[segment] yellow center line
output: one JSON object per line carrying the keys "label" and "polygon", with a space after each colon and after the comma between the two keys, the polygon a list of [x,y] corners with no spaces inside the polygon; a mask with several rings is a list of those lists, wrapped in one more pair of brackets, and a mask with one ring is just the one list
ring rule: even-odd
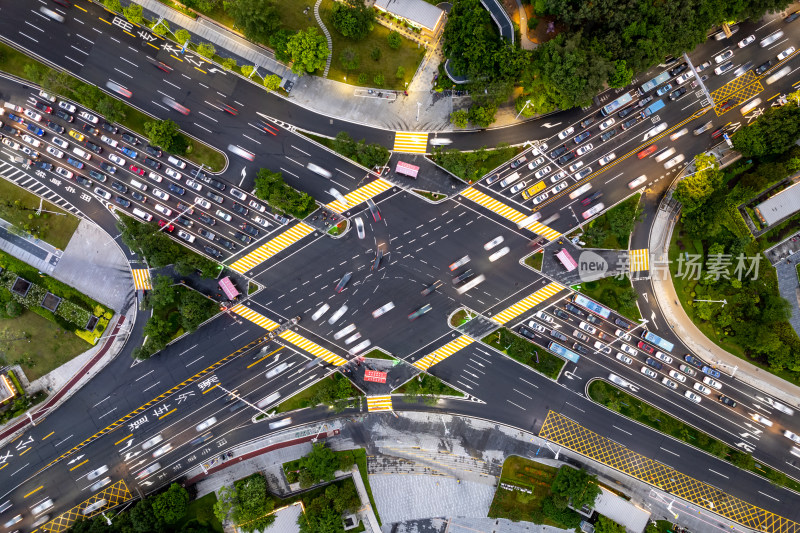
{"label": "yellow center line", "polygon": [[0,465],[0,470],[1,470],[6,467],[7,467],[9,463],[7,463],[3,464],[1,467]]}
{"label": "yellow center line", "polygon": [[207,72],[195,66],[194,68],[199,71],[205,74],[207,74]]}
{"label": "yellow center line", "polygon": [[50,436],[54,434],[54,431],[51,431],[50,433],[42,438],[42,440],[45,440]]}
{"label": "yellow center line", "polygon": [[76,8],[83,10],[85,12],[89,12],[86,9],[76,4],[74,4]]}
{"label": "yellow center line", "polygon": [[147,44],[157,50],[161,50],[159,48],[151,43],[148,42]]}
{"label": "yellow center line", "polygon": [[136,37],[135,35],[131,33],[126,30],[122,30],[125,31],[123,32],[135,38]]}
{"label": "yellow center line", "polygon": [[284,348],[283,346],[279,348],[259,359],[246,367],[248,369],[274,354],[275,353],[283,349]]}
{"label": "yellow center line", "polygon": [[159,417],[159,421],[160,420],[164,418],[170,414],[176,411],[178,409],[174,408],[163,415]]}
{"label": "yellow center line", "polygon": [[33,448],[27,448],[27,449],[23,451],[23,452],[19,454],[21,456],[30,451]]}
{"label": "yellow center line", "polygon": [[70,471],[73,471],[84,464],[88,462],[88,459],[85,460],[71,468],[70,467]]}
{"label": "yellow center line", "polygon": [[42,489],[43,487],[43,485],[39,487],[28,493],[24,495],[24,498],[26,498]]}
{"label": "yellow center line", "polygon": [[216,388],[219,384],[215,384],[215,385],[202,392],[203,395],[212,390]]}
{"label": "yellow center line", "polygon": [[132,433],[113,444],[115,445],[115,446],[121,443],[131,437],[132,437]]}
{"label": "yellow center line", "polygon": [[101,17],[98,17],[100,20],[110,25],[112,25],[112,23],[106,20]]}
{"label": "yellow center line", "polygon": [[11,443],[12,443],[19,439],[23,436],[23,434],[19,434],[18,436],[13,439],[12,439]]}
{"label": "yellow center line", "polygon": [[171,54],[171,58],[172,57],[177,60],[181,62],[182,62],[184,61],[173,54]]}

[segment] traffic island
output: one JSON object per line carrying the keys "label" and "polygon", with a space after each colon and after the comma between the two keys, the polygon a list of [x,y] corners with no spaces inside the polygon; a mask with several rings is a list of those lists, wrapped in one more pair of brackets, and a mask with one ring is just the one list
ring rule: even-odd
{"label": "traffic island", "polygon": [[516,335],[507,328],[501,328],[482,339],[483,342],[519,362],[552,379],[556,380],[567,362],[563,359]]}

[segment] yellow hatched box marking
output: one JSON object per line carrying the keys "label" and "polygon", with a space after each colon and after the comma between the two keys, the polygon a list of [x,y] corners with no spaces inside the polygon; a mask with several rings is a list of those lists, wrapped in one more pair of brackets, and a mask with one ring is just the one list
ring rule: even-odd
{"label": "yellow hatched box marking", "polygon": [[[90,518],[106,510],[114,507],[126,501],[130,500],[132,496],[123,479],[104,489],[71,509],[60,514],[50,521],[41,526],[41,530],[58,533],[68,530],[75,522],[84,517]],[[86,515],[82,513],[88,506],[102,500],[106,500],[107,504],[99,509]]]}

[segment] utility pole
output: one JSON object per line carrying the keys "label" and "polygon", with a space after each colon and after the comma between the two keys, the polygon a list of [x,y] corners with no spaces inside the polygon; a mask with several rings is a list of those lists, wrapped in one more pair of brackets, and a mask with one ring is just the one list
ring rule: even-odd
{"label": "utility pole", "polygon": [[530,99],[528,99],[525,104],[521,109],[515,118],[515,120],[519,119],[519,117],[525,109],[530,103]]}

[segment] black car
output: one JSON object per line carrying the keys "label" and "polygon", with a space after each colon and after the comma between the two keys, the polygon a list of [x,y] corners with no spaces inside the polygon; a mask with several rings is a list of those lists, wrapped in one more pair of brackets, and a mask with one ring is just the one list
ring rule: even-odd
{"label": "black car", "polygon": [[170,183],[168,187],[170,191],[171,191],[176,194],[180,195],[184,195],[185,193],[185,189],[173,183]]}
{"label": "black car", "polygon": [[469,269],[464,272],[456,276],[452,279],[452,283],[455,285],[468,280],[475,276],[475,272],[471,269]]}
{"label": "black car", "polygon": [[670,69],[669,73],[671,77],[677,76],[683,72],[688,68],[688,64],[687,63],[683,63],[671,69]]}
{"label": "black car", "polygon": [[220,204],[224,203],[224,198],[221,196],[211,191],[207,191],[206,196],[208,198]]}
{"label": "black car", "polygon": [[562,156],[558,159],[559,164],[564,164],[568,162],[576,157],[574,153],[572,152],[568,152]]}
{"label": "black car", "polygon": [[580,126],[581,128],[585,128],[589,126],[595,122],[597,118],[593,117],[589,117],[580,122]]}
{"label": "black car", "polygon": [[43,161],[32,161],[28,163],[34,168],[43,169],[43,170],[52,171],[53,167],[52,163],[48,163]]}
{"label": "black car", "polygon": [[580,353],[588,355],[589,351],[586,347],[577,342],[576,341],[573,345],[573,349]]}
{"label": "black car", "polygon": [[144,160],[144,164],[154,169],[158,169],[161,168],[161,163],[151,158],[147,157]]}
{"label": "black car", "polygon": [[534,332],[522,325],[519,329],[519,333],[524,336],[530,339],[534,339],[536,337],[535,336]]}
{"label": "black car", "polygon": [[576,144],[580,144],[591,137],[592,133],[591,131],[585,131],[580,134],[574,138],[574,143]]}
{"label": "black car", "polygon": [[719,395],[718,400],[722,403],[732,408],[734,408],[737,406],[737,402],[736,402],[730,398],[724,395]]}
{"label": "black car", "polygon": [[670,93],[669,98],[672,102],[682,97],[687,91],[686,87],[681,87]]}
{"label": "black car", "polygon": [[606,132],[601,135],[601,140],[605,142],[616,136],[619,130],[616,128],[614,128]]}
{"label": "black car", "polygon": [[199,220],[205,224],[208,225],[212,226],[216,223],[215,219],[204,213],[200,213],[199,215],[198,213],[198,220]]}
{"label": "black car", "polygon": [[[586,321],[596,325],[602,325],[602,321],[597,317],[593,315],[589,315],[586,319]],[[602,340],[602,332],[599,332],[598,335]]]}
{"label": "black car", "polygon": [[255,237],[258,237],[260,233],[258,229],[251,225],[246,223],[245,223],[240,226],[242,230],[243,230],[247,233]]}
{"label": "black car", "polygon": [[[204,246],[204,251],[210,255],[216,258],[220,258],[222,257],[222,253],[218,250],[210,246]],[[243,401],[238,403],[242,405],[239,407],[243,407],[245,405]],[[234,407],[237,405],[239,404],[235,404]]]}
{"label": "black car", "polygon": [[92,186],[92,182],[88,179],[80,175],[76,175],[75,180],[80,184],[87,187],[91,187]]}
{"label": "black car", "polygon": [[340,293],[343,291],[352,277],[352,272],[346,272],[343,276],[338,283],[335,288],[335,292]]}
{"label": "black car", "polygon": [[135,137],[127,133],[123,133],[122,135],[122,139],[130,144],[134,145],[138,145],[139,144],[139,140]]}
{"label": "black car", "polygon": [[82,126],[82,130],[86,133],[97,136],[99,135],[99,130],[89,123],[83,123]]}
{"label": "black car", "polygon": [[93,170],[89,170],[89,172],[90,176],[100,182],[105,182],[107,178],[105,175],[97,171]]}
{"label": "black car", "polygon": [[554,329],[553,328],[550,332],[551,336],[557,339],[565,342],[568,340],[566,336]]}
{"label": "black car", "polygon": [[774,64],[773,60],[769,60],[759,65],[755,70],[755,74],[757,75],[761,75],[767,70]]}
{"label": "black car", "polygon": [[116,198],[115,196],[115,202],[124,207],[130,207],[131,203],[130,201],[122,197],[117,196]]}
{"label": "black car", "polygon": [[620,119],[624,118],[635,111],[636,107],[632,105],[627,107],[623,109],[617,114]]}
{"label": "black car", "polygon": [[19,131],[7,125],[2,125],[0,129],[3,133],[10,136],[14,136],[19,135]]}
{"label": "black car", "polygon": [[658,370],[662,369],[663,365],[662,363],[652,358],[648,357],[646,360],[646,364]]}
{"label": "black car", "polygon": [[211,241],[215,240],[216,236],[215,234],[205,229],[199,227],[198,232],[198,233],[205,238]]}
{"label": "black car", "polygon": [[622,129],[625,130],[633,126],[638,122],[638,118],[634,117],[623,123],[621,126]]}
{"label": "black car", "polygon": [[177,209],[182,213],[190,214],[190,215],[194,213],[194,209],[190,206],[182,203],[183,202],[178,202],[177,205]]}
{"label": "black car", "polygon": [[131,191],[131,196],[136,200],[143,203],[146,202],[147,199],[144,195],[137,191]]}
{"label": "black car", "polygon": [[602,197],[604,192],[600,191],[596,191],[596,192],[580,201],[583,206],[587,206],[592,202]]}
{"label": "black car", "polygon": [[203,180],[207,177],[205,173],[201,172],[200,173],[198,169],[190,169],[189,173],[192,177]]}
{"label": "black car", "polygon": [[580,317],[584,317],[585,313],[581,310],[575,306],[569,303],[568,302],[565,306],[566,310],[575,315]]}
{"label": "black car", "polygon": [[161,157],[163,152],[159,149],[148,145],[144,148],[147,153],[156,157]]}
{"label": "black car", "polygon": [[217,189],[221,191],[223,191],[226,189],[226,185],[221,182],[217,180],[212,178],[207,178],[209,179],[203,179],[203,181],[209,184]]}
{"label": "black car", "polygon": [[562,310],[560,309],[554,309],[553,312],[554,315],[564,320],[565,320],[569,319],[569,315]]}
{"label": "black car", "polygon": [[86,148],[97,154],[103,153],[102,152],[102,147],[99,146],[89,141],[86,141],[83,143]]}
{"label": "black car", "polygon": [[114,134],[118,133],[118,128],[108,123],[104,122],[101,127],[105,131]]}
{"label": "black car", "polygon": [[188,228],[192,226],[193,225],[192,221],[187,218],[182,216],[179,216],[174,220],[178,223]]}
{"label": "black car", "polygon": [[565,152],[567,148],[565,144],[559,147],[555,148],[550,154],[550,159],[555,159]]}
{"label": "black car", "polygon": [[244,244],[248,244],[253,241],[251,237],[240,232],[235,232],[234,234],[234,238],[244,243]]}
{"label": "black car", "polygon": [[245,216],[248,214],[249,210],[245,207],[235,202],[233,202],[232,207],[233,210],[237,213],[243,216]]}
{"label": "black car", "polygon": [[54,109],[54,114],[58,117],[68,122],[72,122],[74,121],[74,117],[70,114],[60,109],[56,109],[55,111]]}
{"label": "black car", "polygon": [[57,133],[62,134],[64,133],[65,129],[61,126],[51,121],[47,121],[45,125],[49,129]]}
{"label": "black car", "polygon": [[796,11],[788,16],[784,19],[784,22],[788,23],[792,22],[797,19],[800,15],[800,11]]}
{"label": "black car", "polygon": [[235,249],[235,245],[230,241],[224,238],[220,237],[218,237],[217,242],[229,250],[233,250]]}
{"label": "black car", "polygon": [[117,191],[124,194],[128,192],[128,187],[121,183],[116,181],[115,181],[111,183],[111,188],[112,188]]}
{"label": "black car", "polygon": [[49,106],[41,102],[37,101],[34,103],[34,107],[39,110],[46,113],[52,113],[52,108]]}

